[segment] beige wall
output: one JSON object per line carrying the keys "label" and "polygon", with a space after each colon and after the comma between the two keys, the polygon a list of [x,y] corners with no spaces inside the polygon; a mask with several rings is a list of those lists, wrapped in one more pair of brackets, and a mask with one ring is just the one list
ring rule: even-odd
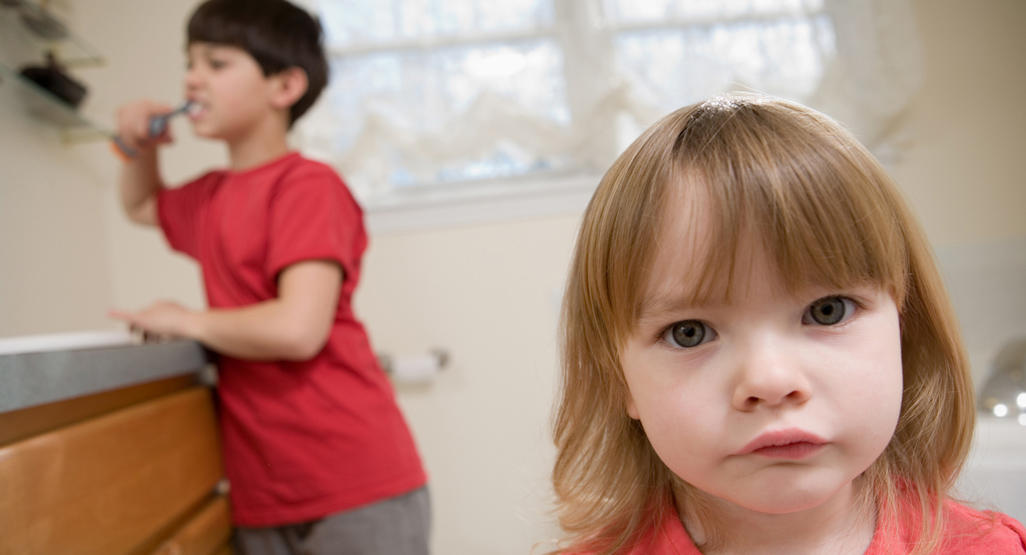
{"label": "beige wall", "polygon": [[[146,98],[174,105],[184,97],[184,22],[197,1],[191,0],[130,2],[122,0],[97,0],[74,5],[74,20],[98,50],[104,53],[108,62],[104,68],[90,70],[93,98],[89,107],[97,119],[113,125],[117,107],[127,101]],[[192,263],[182,256],[171,253],[157,230],[141,228],[123,218],[118,202],[116,185],[120,162],[102,150],[92,160],[104,185],[103,221],[110,251],[109,265],[111,276],[112,304],[122,308],[141,308],[156,298],[176,299],[190,307],[199,308],[205,305],[199,277]],[[202,141],[192,136],[186,123],[180,118],[170,126],[176,142],[162,152],[162,168],[165,179],[170,183],[180,182],[207,169],[225,163],[223,148],[216,144]]]}
{"label": "beige wall", "polygon": [[908,199],[921,218],[930,238],[938,245],[963,245],[1026,236],[1026,185],[1020,165],[1026,144],[1026,74],[1016,64],[1026,52],[1026,35],[1021,31],[1026,22],[1026,4],[1020,0],[987,0],[971,3],[954,0],[919,0],[915,3],[924,56],[925,84],[913,102],[907,118],[909,146],[893,175],[905,189]]}
{"label": "beige wall", "polygon": [[[435,510],[435,553],[521,554],[554,533],[548,514],[548,475],[552,454],[547,428],[555,382],[557,304],[578,215],[556,217],[378,235],[372,239],[357,305],[379,350],[413,355],[435,346],[449,350],[453,364],[429,387],[399,389],[400,401],[411,422],[431,475]],[[1026,193],[1019,164],[1026,147],[1026,82],[1017,60],[1026,49],[1026,2],[1009,0],[968,3],[955,0],[917,0],[924,48],[925,85],[904,121],[910,145],[893,171],[939,252],[976,361],[983,365],[1003,338],[1026,331],[1026,299],[1021,284],[1026,282]],[[199,307],[203,299],[193,265],[167,252],[158,234],[128,226],[117,211],[113,181],[118,165],[102,145],[62,147],[53,136],[13,111],[7,99],[0,107],[2,175],[0,237],[2,334],[89,328],[107,325],[99,315],[108,303],[135,308],[156,297],[178,298]],[[145,95],[173,102],[181,96],[181,23],[194,2],[98,0],[74,4],[74,19],[111,61],[107,68],[81,73],[94,85],[92,109],[108,118],[119,101]],[[220,148],[188,138],[184,127],[177,127],[182,140],[167,156],[168,177],[176,181],[222,160]]]}
{"label": "beige wall", "polygon": [[[193,306],[203,306],[199,283],[190,263],[168,254],[158,234],[134,229],[119,214],[115,186],[119,162],[103,141],[66,144],[55,126],[41,122],[27,114],[14,82],[0,84],[0,271],[0,336],[120,328],[105,316],[110,307],[136,308],[157,296],[180,299]],[[112,127],[115,108],[126,99],[146,97],[172,102],[182,97],[181,24],[194,2],[133,2],[103,0],[87,3],[54,2],[57,10],[84,39],[107,58],[105,68],[78,68],[72,72],[90,87],[81,111],[95,121]],[[221,160],[221,148],[192,139],[184,127],[178,127],[183,139],[169,151],[165,163],[168,179],[179,180]]]}
{"label": "beige wall", "polygon": [[0,86],[0,336],[20,335],[96,328],[105,324],[103,316],[111,297],[107,242],[102,207],[108,192],[98,185],[92,170],[75,150],[64,147],[56,128],[41,124],[24,113],[23,91],[5,80]]}
{"label": "beige wall", "polygon": [[961,324],[978,383],[985,377],[995,353],[1011,338],[1026,336],[1026,181],[1021,165],[1026,146],[1026,75],[1017,62],[1026,51],[1026,36],[1021,31],[1026,22],[1026,3],[1019,0],[988,0],[970,3],[954,0],[916,0],[915,5],[923,48],[925,80],[921,92],[915,97],[904,123],[909,144],[893,173],[932,240]]}

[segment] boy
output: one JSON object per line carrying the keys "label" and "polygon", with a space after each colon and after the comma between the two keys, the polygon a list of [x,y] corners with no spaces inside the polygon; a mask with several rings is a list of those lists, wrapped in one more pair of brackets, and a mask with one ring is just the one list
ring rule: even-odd
{"label": "boy", "polygon": [[135,222],[161,227],[171,247],[196,259],[201,267],[210,310],[194,311],[162,301],[136,313],[116,312],[111,314],[151,333],[196,339],[220,354],[218,395],[225,467],[230,483],[237,548],[243,553],[426,554],[430,514],[425,474],[413,441],[386,376],[379,367],[362,324],[354,316],[350,301],[360,273],[360,258],[367,244],[360,208],[334,170],[288,149],[286,131],[313,103],[325,85],[328,73],[318,20],[284,0],[210,0],[197,7],[188,24],[188,69],[185,81],[190,120],[197,135],[226,142],[230,167],[206,174],[178,188],[165,188],[158,171],[156,147],[171,138],[147,136],[147,120],[169,108],[145,100],[126,105],[118,112],[119,137],[139,154],[125,163],[119,183],[125,213]]}

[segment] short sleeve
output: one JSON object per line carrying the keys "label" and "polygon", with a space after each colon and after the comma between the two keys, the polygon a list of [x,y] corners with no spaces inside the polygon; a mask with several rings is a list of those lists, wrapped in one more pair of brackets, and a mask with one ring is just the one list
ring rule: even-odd
{"label": "short sleeve", "polygon": [[[1011,553],[1026,553],[1026,528],[1019,522],[1015,519],[1007,515],[1000,513],[991,513],[995,520],[995,531],[993,534],[994,545],[995,549],[992,553],[1006,552]],[[998,551],[1003,549],[1008,551]]]}
{"label": "short sleeve", "polygon": [[947,510],[946,537],[940,553],[949,554],[976,553],[999,554],[1026,554],[1026,529],[1015,519],[1002,513],[993,511],[978,511],[950,501],[946,503]]}
{"label": "short sleeve", "polygon": [[159,224],[170,247],[174,250],[194,258],[198,258],[200,229],[212,195],[219,179],[219,172],[210,172],[195,180],[176,188],[161,189],[157,197],[157,211]]}
{"label": "short sleeve", "polygon": [[366,243],[361,210],[338,175],[328,167],[305,168],[280,183],[270,208],[267,266],[267,276],[273,280],[287,266],[306,260],[326,259],[336,261],[342,266],[347,280],[358,274],[359,260]]}

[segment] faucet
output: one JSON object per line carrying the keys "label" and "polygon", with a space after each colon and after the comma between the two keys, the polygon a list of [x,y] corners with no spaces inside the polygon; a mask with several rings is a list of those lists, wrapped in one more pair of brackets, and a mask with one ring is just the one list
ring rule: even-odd
{"label": "faucet", "polygon": [[1019,424],[1026,426],[1026,337],[1021,337],[1011,341],[1002,348],[994,360],[991,372],[979,393],[978,408],[980,412],[992,417],[1017,419]]}

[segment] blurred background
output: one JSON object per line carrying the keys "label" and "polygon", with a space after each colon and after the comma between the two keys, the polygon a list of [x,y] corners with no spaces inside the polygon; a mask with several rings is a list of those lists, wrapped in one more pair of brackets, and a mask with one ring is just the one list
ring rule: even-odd
{"label": "blurred background", "polygon": [[[978,385],[983,383],[1000,348],[1026,333],[1026,189],[1020,159],[1026,152],[1026,75],[1016,61],[1026,55],[1026,4],[1020,0],[803,1],[543,0],[305,1],[304,5],[322,15],[332,62],[333,83],[293,133],[295,146],[338,167],[365,207],[372,239],[355,305],[379,351],[398,357],[440,348],[450,353],[450,365],[429,383],[396,385],[430,474],[435,511],[434,544],[436,553],[522,554],[558,535],[550,511],[551,443],[549,421],[557,380],[556,329],[562,286],[581,212],[602,172],[622,148],[659,115],[709,95],[732,90],[762,91],[810,104],[839,119],[876,153],[892,173],[927,232],[959,316]],[[104,138],[119,104],[144,97],[176,104],[183,94],[185,20],[197,2],[181,0],[59,0],[46,5],[70,30],[71,40],[39,41],[23,33],[23,8],[0,5],[0,337],[118,328],[104,317],[109,307],[135,309],[163,297],[197,308],[205,305],[197,270],[191,262],[169,251],[159,233],[130,225],[120,212],[115,184],[119,163]],[[227,160],[222,146],[192,138],[184,120],[172,124],[177,141],[162,157],[165,179],[177,184]],[[76,110],[54,108],[17,73],[24,65],[45,66],[46,52],[89,92]]]}

